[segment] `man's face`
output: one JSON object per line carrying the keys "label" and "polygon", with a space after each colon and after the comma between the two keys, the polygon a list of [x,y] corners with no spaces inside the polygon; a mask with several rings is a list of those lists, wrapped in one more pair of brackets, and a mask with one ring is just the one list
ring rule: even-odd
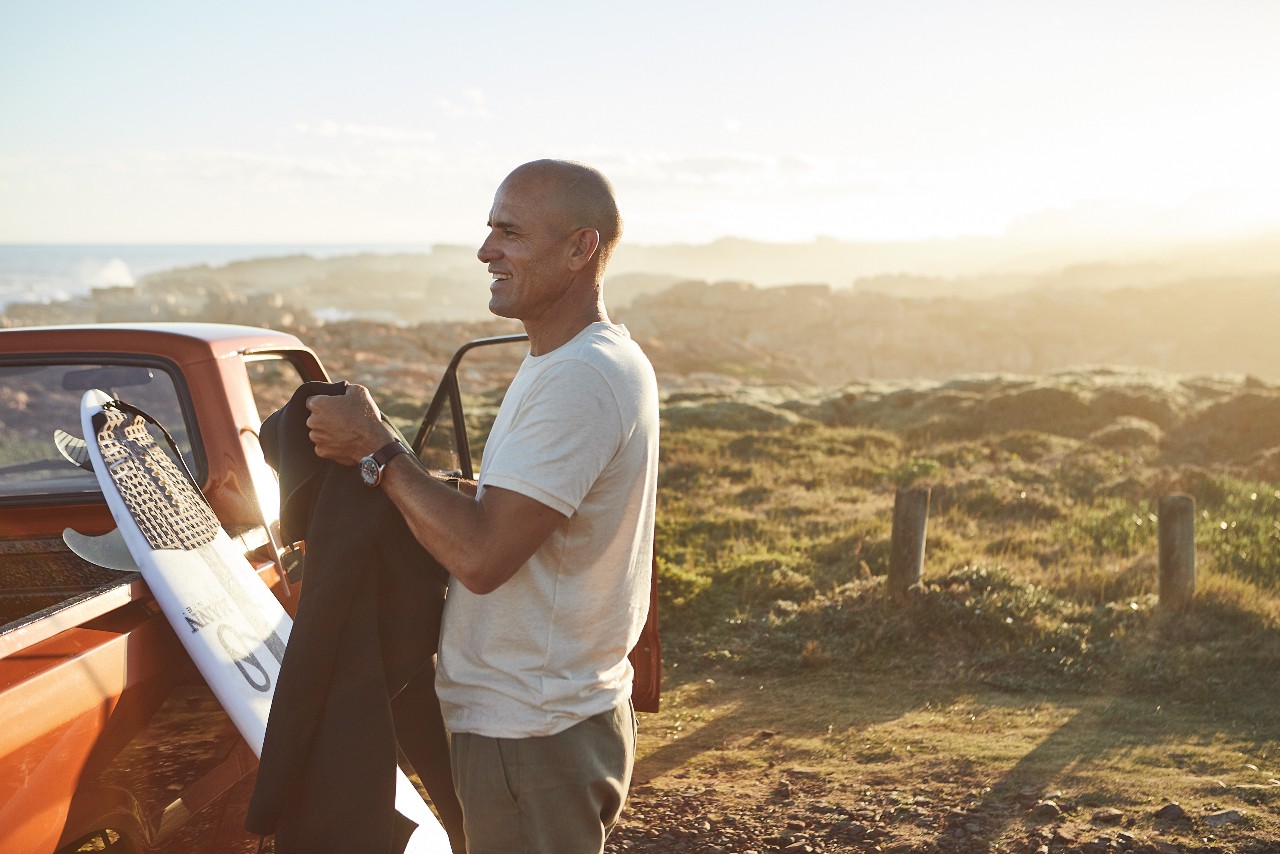
{"label": "man's face", "polygon": [[554,197],[543,181],[534,176],[515,174],[508,177],[498,189],[489,218],[489,233],[476,255],[493,276],[489,308],[495,315],[523,320],[536,319],[552,305],[570,283],[569,269],[567,265],[568,233],[560,221]]}

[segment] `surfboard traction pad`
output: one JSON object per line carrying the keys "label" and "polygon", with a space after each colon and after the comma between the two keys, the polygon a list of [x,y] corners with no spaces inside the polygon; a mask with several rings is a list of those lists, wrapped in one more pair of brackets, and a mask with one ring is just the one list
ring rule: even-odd
{"label": "surfboard traction pad", "polygon": [[194,551],[213,542],[222,525],[204,497],[151,436],[143,419],[130,413],[105,408],[93,416],[93,425],[104,463],[123,500],[151,549]]}

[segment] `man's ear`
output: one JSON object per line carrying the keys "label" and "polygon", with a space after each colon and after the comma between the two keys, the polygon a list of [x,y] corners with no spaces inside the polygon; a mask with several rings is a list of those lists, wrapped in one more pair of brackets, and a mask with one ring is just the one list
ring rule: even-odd
{"label": "man's ear", "polygon": [[576,230],[568,237],[568,262],[570,269],[577,273],[586,267],[595,255],[600,243],[600,235],[597,230],[587,227],[583,227]]}

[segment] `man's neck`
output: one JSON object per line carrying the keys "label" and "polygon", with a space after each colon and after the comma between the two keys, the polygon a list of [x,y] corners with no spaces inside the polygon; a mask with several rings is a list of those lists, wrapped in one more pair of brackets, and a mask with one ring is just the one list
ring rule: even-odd
{"label": "man's neck", "polygon": [[524,321],[525,330],[530,340],[530,355],[541,356],[551,352],[569,342],[592,323],[601,322],[610,323],[603,300],[594,303],[582,306],[580,310],[546,319],[540,318],[536,321],[530,319]]}

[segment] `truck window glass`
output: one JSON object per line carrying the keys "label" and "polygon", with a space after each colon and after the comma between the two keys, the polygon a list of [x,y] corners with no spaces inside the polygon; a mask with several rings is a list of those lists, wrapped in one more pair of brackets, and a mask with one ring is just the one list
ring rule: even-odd
{"label": "truck window glass", "polygon": [[[478,340],[471,343],[455,354],[456,372],[453,376],[454,387],[448,375],[443,378],[437,396],[452,387],[454,393],[440,410],[432,414],[430,422],[424,422],[421,429],[427,431],[427,439],[418,454],[425,467],[432,471],[449,472],[461,471],[465,475],[474,477],[480,466],[484,446],[507,388],[514,376],[528,347],[525,337],[521,335]],[[462,465],[456,421],[460,417],[464,421],[468,453],[471,464],[469,471]]]}
{"label": "truck window glass", "polygon": [[95,476],[69,463],[55,447],[53,436],[57,428],[80,438],[80,399],[87,388],[99,388],[150,413],[170,431],[190,467],[192,460],[189,434],[173,379],[158,366],[97,363],[0,364],[0,500],[22,497],[71,495],[98,492]]}
{"label": "truck window glass", "polygon": [[442,426],[438,429],[434,429],[429,435],[426,443],[419,453],[419,459],[429,471],[446,472],[451,473],[460,471],[460,459],[457,447],[457,438],[452,428],[453,406],[451,401],[443,412],[439,422]]}
{"label": "truck window glass", "polygon": [[256,406],[260,419],[264,419],[284,406],[297,388],[305,379],[296,365],[283,356],[274,354],[246,357],[245,364]]}
{"label": "truck window glass", "polygon": [[501,385],[473,394],[463,394],[464,408],[470,448],[477,472],[482,462],[484,447],[496,417],[498,409],[505,395],[506,388],[514,374],[513,370],[510,375],[502,375],[499,381]]}
{"label": "truck window glass", "polygon": [[[461,405],[466,427],[468,444],[474,469],[478,472],[484,446],[496,416],[498,407],[506,390],[500,387],[478,394],[461,393]],[[458,451],[458,436],[452,428],[453,407],[452,401],[439,418],[439,428],[432,430],[425,445],[418,456],[428,471],[453,472],[460,468],[460,457]]]}

